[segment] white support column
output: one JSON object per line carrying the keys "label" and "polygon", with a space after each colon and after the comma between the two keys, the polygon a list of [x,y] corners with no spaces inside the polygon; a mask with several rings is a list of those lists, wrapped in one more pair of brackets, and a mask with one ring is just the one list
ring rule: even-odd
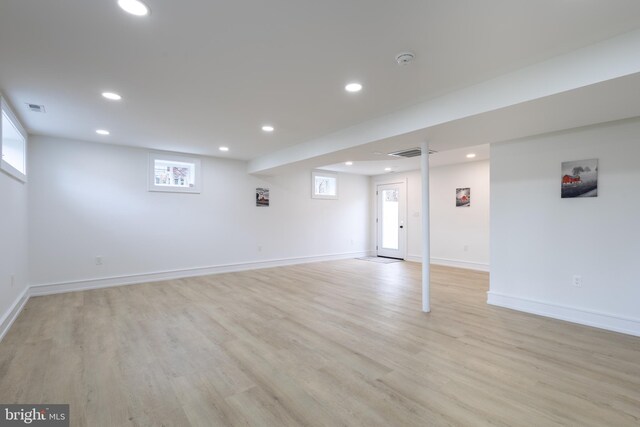
{"label": "white support column", "polygon": [[429,193],[429,148],[427,142],[422,142],[421,147],[422,154],[421,159],[422,189],[422,269],[422,308],[423,312],[430,312],[430,236]]}

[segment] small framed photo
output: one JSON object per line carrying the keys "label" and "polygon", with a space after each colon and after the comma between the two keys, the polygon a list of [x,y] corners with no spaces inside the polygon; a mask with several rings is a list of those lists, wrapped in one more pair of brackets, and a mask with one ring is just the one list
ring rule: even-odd
{"label": "small framed photo", "polygon": [[591,159],[589,160],[562,162],[562,169],[561,198],[571,198],[598,197],[598,159]]}
{"label": "small framed photo", "polygon": [[267,188],[256,188],[256,206],[259,207],[269,207],[269,189]]}
{"label": "small framed photo", "polygon": [[470,197],[470,188],[457,188],[456,191],[456,207],[470,207],[471,198]]}

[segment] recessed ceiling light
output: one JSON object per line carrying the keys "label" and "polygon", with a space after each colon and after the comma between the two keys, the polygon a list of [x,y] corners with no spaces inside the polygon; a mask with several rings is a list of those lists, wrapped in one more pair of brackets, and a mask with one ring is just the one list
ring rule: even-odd
{"label": "recessed ceiling light", "polygon": [[465,156],[468,158],[475,158],[476,156],[476,154],[472,153],[470,153]]}
{"label": "recessed ceiling light", "polygon": [[266,132],[272,132],[276,129],[273,126],[269,125],[264,125],[263,127],[262,125],[262,130]]}
{"label": "recessed ceiling light", "polygon": [[345,90],[349,92],[357,92],[361,91],[363,87],[362,84],[353,82],[355,83],[350,83],[345,86]]}
{"label": "recessed ceiling light", "polygon": [[148,6],[139,0],[118,0],[118,5],[125,11],[133,15],[140,16],[145,16],[149,14],[150,10]]}
{"label": "recessed ceiling light", "polygon": [[96,132],[97,134],[105,136],[110,134],[111,133],[107,130],[101,129],[100,129],[96,130]]}
{"label": "recessed ceiling light", "polygon": [[391,167],[387,167],[383,170],[387,171],[391,171],[393,169]]}
{"label": "recessed ceiling light", "polygon": [[122,99],[122,98],[119,94],[112,92],[103,92],[102,95],[106,99],[118,101]]}
{"label": "recessed ceiling light", "polygon": [[219,150],[225,152],[229,151],[229,148],[225,146],[221,146],[220,148],[219,146]]}
{"label": "recessed ceiling light", "polygon": [[352,161],[348,161],[344,163],[346,164],[345,165],[349,166],[353,165],[353,162]]}

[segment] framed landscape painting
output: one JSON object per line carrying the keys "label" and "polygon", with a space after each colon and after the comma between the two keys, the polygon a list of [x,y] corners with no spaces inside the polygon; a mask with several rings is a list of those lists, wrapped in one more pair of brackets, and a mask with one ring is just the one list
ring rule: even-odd
{"label": "framed landscape painting", "polygon": [[561,198],[598,197],[598,159],[591,159],[589,160],[562,162]]}

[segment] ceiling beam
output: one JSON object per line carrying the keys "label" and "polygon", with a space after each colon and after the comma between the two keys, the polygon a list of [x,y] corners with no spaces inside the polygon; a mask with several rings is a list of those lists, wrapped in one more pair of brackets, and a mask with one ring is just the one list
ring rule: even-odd
{"label": "ceiling beam", "polygon": [[298,144],[253,160],[248,163],[248,172],[256,174],[266,173],[290,164],[308,161],[312,159],[374,142],[424,130],[455,121],[514,106],[630,75],[640,73],[640,29],[501,76],[484,82],[425,102],[376,119],[370,120],[325,136]]}

